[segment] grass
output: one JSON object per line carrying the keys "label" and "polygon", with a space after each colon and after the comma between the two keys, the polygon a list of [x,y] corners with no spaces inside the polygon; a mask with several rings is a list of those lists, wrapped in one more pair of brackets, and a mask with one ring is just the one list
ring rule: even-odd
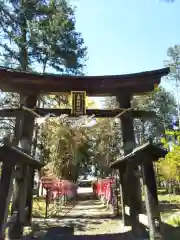
{"label": "grass", "polygon": [[180,227],[180,195],[170,195],[166,194],[164,195],[160,195],[158,196],[159,200],[159,205],[161,213],[162,220],[166,223],[167,223],[172,226],[176,227]]}
{"label": "grass", "polygon": [[[46,206],[45,198],[43,197],[34,197],[33,202],[33,206],[32,217],[37,218],[45,218]],[[48,216],[51,217],[59,217],[60,212],[61,212],[63,207],[63,203],[61,202],[60,201],[58,205],[55,201],[54,203],[49,204],[48,209]],[[10,202],[9,209],[9,216],[11,213],[11,204]]]}
{"label": "grass", "polygon": [[[180,227],[180,195],[176,194],[168,194],[166,190],[164,189],[158,189],[159,211],[160,210],[162,221],[172,226],[176,227]],[[143,195],[142,199],[145,200]]]}
{"label": "grass", "polygon": [[179,195],[177,194],[168,194],[166,190],[164,189],[158,189],[158,197],[159,201],[167,201],[171,203],[175,203],[179,204],[180,207],[180,193]]}
{"label": "grass", "polygon": [[41,218],[45,217],[46,206],[45,199],[41,198],[37,199],[39,198],[34,198],[33,201],[33,209],[32,216],[35,217]]}
{"label": "grass", "polygon": [[[58,201],[53,202],[48,205],[48,218],[50,217],[54,218],[58,218],[63,216],[67,214],[70,210],[74,204],[75,199],[74,201],[68,201],[65,205],[63,201]],[[33,209],[32,216],[36,218],[45,218],[45,214],[46,208],[45,198],[34,198],[33,203]]]}

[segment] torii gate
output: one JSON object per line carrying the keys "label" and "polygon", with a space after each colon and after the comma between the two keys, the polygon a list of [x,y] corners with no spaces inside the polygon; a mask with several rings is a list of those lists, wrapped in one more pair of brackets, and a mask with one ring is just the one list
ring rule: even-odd
{"label": "torii gate", "polygon": [[[162,77],[169,73],[169,68],[165,68],[153,71],[124,75],[102,76],[66,76],[54,74],[43,74],[25,72],[6,68],[0,68],[0,90],[6,92],[15,92],[20,94],[21,98],[21,106],[17,109],[10,109],[0,110],[0,117],[16,117],[16,123],[15,144],[19,144],[19,141],[26,140],[25,148],[26,152],[30,153],[34,124],[34,120],[35,116],[22,108],[22,105],[33,110],[42,116],[46,115],[50,112],[57,116],[63,114],[67,114],[72,117],[77,112],[72,112],[71,109],[44,109],[35,107],[39,95],[42,94],[61,93],[75,91],[79,92],[86,91],[87,96],[116,96],[120,109],[110,110],[88,109],[85,113],[83,108],[78,110],[78,114],[95,115],[95,117],[114,117],[125,109],[130,109],[132,96],[153,91],[155,85],[159,84]],[[140,206],[141,208],[141,197],[139,193],[140,187],[139,179],[135,174],[135,169],[129,167],[126,173],[126,179],[132,183],[132,187],[124,185],[124,198],[128,199],[128,190],[131,191],[131,196],[133,196],[133,202],[129,201],[131,225],[132,225],[134,234],[139,233],[139,226],[137,222]],[[135,146],[135,142],[133,124],[132,118],[148,118],[155,117],[155,113],[151,112],[134,110],[133,109],[120,116],[121,118],[122,131],[125,155],[131,152]],[[31,167],[29,170],[29,176],[31,176],[31,181],[28,182],[28,190],[27,194],[26,205],[28,208],[28,215],[26,220],[31,222],[32,204],[34,169]],[[14,231],[21,232],[18,230],[22,228],[22,223],[17,220]],[[80,106],[84,106],[82,100]],[[0,207],[0,213],[2,210],[0,205]]]}

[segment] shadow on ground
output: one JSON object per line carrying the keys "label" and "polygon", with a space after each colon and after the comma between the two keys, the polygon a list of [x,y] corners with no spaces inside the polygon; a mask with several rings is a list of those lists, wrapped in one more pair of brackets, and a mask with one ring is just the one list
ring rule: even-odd
{"label": "shadow on ground", "polygon": [[[36,223],[32,228],[32,232],[27,235],[23,237],[23,240],[37,239],[38,240],[42,239],[47,240],[52,239],[57,240],[55,239],[77,240],[103,240],[107,239],[112,240],[122,240],[120,239],[127,240],[135,240],[131,231],[130,231],[123,233],[105,234],[89,235],[85,235],[84,233],[87,229],[88,223],[89,225],[89,221],[87,218],[86,220],[68,221],[68,225],[66,222],[66,226],[58,226],[59,222],[53,223],[46,222],[40,223]],[[179,240],[180,238],[180,227],[173,227],[167,224],[163,223],[163,225],[165,240]],[[100,220],[95,220],[92,222],[91,220],[91,227],[87,230],[91,230],[96,229],[98,225],[102,223],[102,221]],[[140,239],[148,239],[148,234],[144,232],[143,237]],[[80,234],[78,235],[74,235],[74,231],[76,229]]]}
{"label": "shadow on ground", "polygon": [[165,240],[179,240],[180,238],[180,227],[174,227],[165,223],[163,223],[163,228],[164,232]]}
{"label": "shadow on ground", "polygon": [[[41,240],[56,239],[77,240],[103,240],[107,239],[112,240],[122,240],[120,239],[127,240],[132,240],[136,239],[133,236],[131,231],[126,232],[122,233],[110,233],[102,234],[102,232],[99,232],[99,233],[95,235],[89,234],[83,234],[87,231],[90,232],[98,228],[98,225],[103,224],[101,223],[109,220],[107,219],[93,219],[93,221],[88,219],[77,219],[77,221],[76,222],[73,218],[72,220],[67,220],[67,222],[63,221],[65,226],[57,226],[61,224],[58,220],[55,222],[43,222],[34,224],[32,228],[32,232],[23,238],[23,240],[37,239],[38,240],[43,239]],[[143,239],[147,239],[147,231],[145,235],[143,234],[142,240]],[[78,233],[77,235],[74,235],[75,231],[75,228]]]}
{"label": "shadow on ground", "polygon": [[58,239],[75,240],[103,240],[107,239],[112,240],[118,240],[122,239],[126,240],[134,240],[134,239],[131,232],[122,233],[114,234],[107,234],[89,235],[74,235],[74,228],[72,227],[51,227],[47,229],[44,229],[44,233],[40,236],[35,236],[37,235],[30,234],[24,237],[23,240],[27,240],[34,239],[41,240],[39,239],[46,240],[52,239],[54,240]]}
{"label": "shadow on ground", "polygon": [[179,205],[172,203],[171,204],[167,201],[163,201],[159,203],[160,212],[170,212],[168,211],[173,212],[175,212],[179,210],[180,212],[180,208]]}
{"label": "shadow on ground", "polygon": [[[29,237],[41,237],[50,236],[54,237],[54,235],[67,236],[72,235],[70,236],[74,235],[74,230],[78,231],[81,234],[88,230],[91,231],[98,228],[98,225],[102,224],[102,221],[101,219],[97,220],[93,219],[93,221],[88,219],[68,219],[66,222],[65,219],[61,222],[59,222],[59,220],[51,222],[46,221],[42,222],[38,222],[32,225],[31,232],[29,235]],[[64,226],[58,226],[60,225],[66,225]],[[108,220],[103,220],[103,221],[107,221]],[[47,238],[42,238],[45,239]]]}
{"label": "shadow on ground", "polygon": [[[172,212],[180,211],[180,205],[179,205],[176,203],[169,203],[169,201],[162,201],[160,202],[159,203],[159,209],[161,213],[169,212],[174,213]],[[143,200],[142,209],[143,213],[147,212],[146,211],[145,203]]]}
{"label": "shadow on ground", "polygon": [[[90,200],[86,201],[81,201],[80,205],[76,206],[76,212],[71,215],[67,215],[61,216],[58,220],[57,218],[52,221],[46,220],[41,219],[40,221],[36,220],[31,228],[31,232],[26,234],[22,239],[26,240],[35,239],[42,239],[46,240],[50,239],[81,240],[103,240],[107,239],[112,240],[127,240],[134,240],[132,232],[127,230],[126,232],[121,228],[120,223],[121,216],[115,217],[111,214],[105,211],[102,211],[104,207],[100,205],[99,201],[95,200]],[[176,228],[167,224],[163,223],[163,225],[165,240],[180,240],[180,227]],[[177,207],[176,205],[170,205],[163,201],[163,205],[161,205],[161,210],[168,211],[173,209]],[[140,223],[143,235],[140,239],[148,239],[148,232],[146,228]],[[117,227],[115,231],[111,231],[111,226],[108,226],[113,219],[117,219],[117,223],[115,220]],[[65,212],[74,211],[73,206],[66,206]],[[97,214],[93,215],[93,209],[97,211]],[[86,212],[82,213],[84,209]]]}

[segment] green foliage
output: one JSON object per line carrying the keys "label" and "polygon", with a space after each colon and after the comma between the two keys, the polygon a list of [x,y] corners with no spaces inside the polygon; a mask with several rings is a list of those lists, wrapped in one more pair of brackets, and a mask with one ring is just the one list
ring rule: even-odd
{"label": "green foliage", "polygon": [[170,150],[164,159],[161,159],[157,165],[158,169],[158,173],[161,177],[161,179],[166,181],[171,189],[172,186],[179,186],[180,182],[180,156],[179,158],[180,150],[180,132],[178,128],[178,130],[174,130],[171,123],[174,116],[179,120],[179,86],[180,74],[179,70],[180,64],[180,45],[176,45],[168,49],[168,54],[169,60],[168,58],[167,64],[170,68],[171,71],[168,78],[172,80],[175,84],[177,96],[176,103],[174,100],[172,94],[171,96],[166,94],[164,98],[159,98],[161,105],[161,113],[157,120],[160,124],[164,125],[164,133],[161,141],[165,148]]}
{"label": "green foliage", "polygon": [[76,74],[82,72],[86,54],[86,50],[83,39],[80,33],[77,32],[75,28],[75,17],[73,7],[64,0],[58,0],[46,1],[40,0],[32,1],[24,0],[22,1],[12,0],[8,2],[1,0],[0,3],[0,21],[1,39],[3,39],[0,43],[2,51],[2,58],[23,70],[30,70],[35,67],[39,63],[44,73],[47,69],[47,67],[51,67],[61,73]]}
{"label": "green foliage", "polygon": [[35,21],[31,22],[31,33],[33,37],[32,45],[31,46],[33,50],[31,55],[35,56],[36,61],[43,63],[43,67],[45,71],[46,66],[50,66],[57,70],[58,72],[75,74],[82,73],[84,62],[82,61],[86,55],[86,48],[83,46],[84,42],[81,36],[81,34],[75,31],[75,22],[74,11],[72,7],[65,1],[51,1],[47,4],[44,5],[43,11],[48,12],[47,17],[43,17],[40,21]]}
{"label": "green foliage", "polygon": [[95,175],[101,177],[106,177],[112,174],[112,170],[109,167],[110,163],[116,160],[118,155],[120,155],[121,139],[120,122],[115,123],[114,120],[110,119],[100,119],[97,121],[97,125],[96,125],[91,129],[91,133],[93,137],[94,141],[94,144],[92,149],[93,151],[93,165],[95,169]]}
{"label": "green foliage", "polygon": [[165,180],[170,181],[168,182],[173,181],[179,183],[180,183],[180,146],[174,146],[174,147],[173,151],[169,152],[166,156],[165,159],[160,160],[159,164],[158,165],[160,172],[163,176]]}
{"label": "green foliage", "polygon": [[161,140],[161,142],[165,148],[169,149],[169,144],[168,140],[171,138],[175,139],[173,146],[173,151],[168,153],[165,158],[160,160],[157,165],[157,169],[158,179],[160,181],[164,180],[168,183],[174,183],[178,184],[180,180],[180,160],[179,156],[180,152],[180,146],[177,145],[179,131],[174,131],[172,125],[173,117],[177,115],[177,109],[175,100],[173,95],[161,87],[154,89],[154,92],[144,97],[136,97],[136,108],[151,111],[156,111],[156,118],[148,121],[139,120],[135,119],[135,126],[136,140],[139,145],[146,141],[150,138],[154,140],[155,142]]}
{"label": "green foliage", "polygon": [[[38,67],[38,71],[46,72],[50,67],[63,74],[82,74],[86,55],[86,48],[81,34],[76,31],[75,26],[75,12],[72,6],[66,0],[53,0],[49,1],[39,0],[32,1],[26,0],[12,0],[8,1],[0,0],[0,32],[1,42],[0,40],[1,55],[4,66],[27,71],[35,71],[35,67]],[[70,173],[60,166],[60,162],[70,161],[69,168],[74,166],[75,147],[71,144],[75,143],[72,137],[74,133],[68,127],[68,123],[58,124],[55,121],[53,127],[51,123],[47,128],[51,131],[49,134],[36,123],[33,144],[33,149],[32,153],[43,161],[58,174],[63,174],[59,171],[64,171],[64,176]],[[38,105],[45,107],[67,105],[68,101],[65,96],[40,96]],[[19,97],[14,94],[5,94],[1,98],[1,102],[3,106],[8,104],[9,107],[13,107],[14,102],[19,106]],[[7,133],[6,124],[8,125],[8,131],[13,135],[14,125],[14,120],[10,119],[1,122],[3,133]],[[80,159],[82,160],[85,158],[81,150]],[[58,163],[59,154],[61,154],[60,159],[61,161]],[[13,97],[14,101],[11,100],[9,95]],[[63,139],[57,136],[64,135]],[[71,169],[71,174],[76,172]],[[69,155],[66,153],[70,151]]]}
{"label": "green foliage", "polygon": [[159,138],[165,135],[165,130],[167,129],[171,130],[172,128],[172,123],[173,117],[177,115],[177,111],[176,104],[174,97],[172,94],[161,87],[159,87],[154,90],[151,94],[144,96],[139,97],[135,99],[136,101],[135,108],[137,109],[151,111],[155,111],[156,113],[156,117],[155,119],[147,120],[143,120],[135,119],[134,122],[136,136],[136,140],[138,144],[141,144],[146,141],[150,138],[154,140],[154,141],[158,141]]}
{"label": "green foliage", "polygon": [[[0,108],[15,108],[19,107],[19,98],[18,94],[14,93],[1,93],[0,96]],[[9,136],[13,134],[15,125],[15,119],[13,118],[5,118],[1,117],[0,120],[0,134],[1,138],[5,137],[5,136],[9,135]]]}
{"label": "green foliage", "polygon": [[[97,176],[107,176],[111,173],[111,169],[109,167],[110,162],[114,161],[117,154],[115,147],[116,143],[115,143],[119,138],[114,137],[115,126],[112,125],[112,121],[105,119],[101,119],[97,120],[97,124],[91,127],[83,126],[84,121],[75,127],[74,125],[78,119],[74,120],[69,120],[71,119],[64,117],[66,118],[52,119],[47,119],[41,126],[40,134],[42,147],[41,145],[43,159],[47,159],[46,163],[50,171],[54,173],[58,176],[62,178],[71,180],[76,181],[78,177],[82,176],[85,177],[90,174],[94,174]],[[94,170],[91,168],[94,167]]]}
{"label": "green foliage", "polygon": [[167,62],[168,66],[169,66],[171,71],[170,73],[170,77],[175,80],[180,80],[179,68],[180,62],[180,45],[175,45],[174,47],[170,47],[168,50],[167,54],[169,58]]}
{"label": "green foliage", "polygon": [[[180,45],[175,45],[175,46],[168,49],[168,59],[167,64],[170,68],[170,70],[171,70],[168,78],[171,80],[174,86],[175,90],[177,105],[177,115],[179,123],[180,123],[180,108],[179,95],[180,73],[179,68],[180,70]],[[180,126],[179,127],[180,129]]]}
{"label": "green foliage", "polygon": [[176,216],[175,216],[171,218],[167,221],[168,224],[173,226],[176,227],[180,227],[180,217]]}
{"label": "green foliage", "polygon": [[166,131],[166,137],[162,138],[161,142],[163,143],[164,147],[168,149],[169,151],[169,147],[168,136],[176,136],[176,141],[172,142],[171,145],[171,149],[165,157],[165,158],[160,160],[158,164],[159,174],[161,174],[165,180],[172,183],[176,183],[180,184],[180,154],[179,135],[179,131]]}

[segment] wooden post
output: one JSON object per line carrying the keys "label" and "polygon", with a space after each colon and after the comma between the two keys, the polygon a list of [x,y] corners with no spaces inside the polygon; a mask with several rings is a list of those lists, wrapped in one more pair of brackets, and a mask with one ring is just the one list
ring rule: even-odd
{"label": "wooden post", "polygon": [[33,167],[29,167],[29,171],[28,186],[27,191],[26,206],[28,209],[28,211],[26,217],[26,223],[27,225],[31,225],[32,214],[33,206],[33,193],[34,183],[34,179],[35,171]]}
{"label": "wooden post", "polygon": [[120,184],[119,182],[120,186],[120,198],[121,210],[122,218],[122,222],[124,226],[128,224],[125,216],[125,201],[124,197],[125,193],[124,195],[123,191],[125,188],[124,184],[125,184],[123,177],[123,171],[121,170],[119,170],[119,174]]}
{"label": "wooden post", "polygon": [[[20,221],[20,217],[22,220],[22,210],[20,206],[20,202],[21,204],[24,200],[23,197],[26,197],[26,207],[28,210],[25,221],[26,221],[26,223],[30,224],[31,220],[32,208],[33,188],[34,180],[34,169],[31,167],[26,166],[22,168],[22,166],[17,166],[21,171],[26,172],[26,176],[23,177],[27,178],[22,182],[22,179],[20,179],[16,178],[15,183],[15,188],[14,195],[12,203],[12,215],[14,211],[18,211],[18,217],[16,222],[9,230],[9,235],[11,239],[13,239],[19,237],[22,233],[23,225],[25,224]],[[24,112],[23,116],[19,119],[17,119],[15,134],[15,138],[14,142],[17,146],[19,142],[20,147],[25,151],[23,152],[25,152],[29,154],[31,153],[31,149],[32,139],[34,127],[34,118],[35,116],[31,113],[27,111],[28,112]],[[24,96],[21,95],[21,104],[22,104],[28,108],[33,109],[36,105],[36,95]],[[20,190],[22,189],[22,188],[27,190],[22,193]]]}
{"label": "wooden post", "polygon": [[[34,128],[34,122],[35,116],[31,113],[27,111],[24,114],[22,127],[20,128],[22,129],[21,136],[21,141],[23,140],[25,144],[22,145],[24,146],[20,146],[29,154],[31,154],[31,150],[32,140]],[[32,211],[33,192],[34,182],[34,178],[35,170],[33,167],[29,167],[29,174],[27,174],[28,182],[27,191],[26,206],[28,209],[26,221],[29,225],[31,223]],[[37,100],[37,96],[35,95],[30,95],[23,97],[25,98],[24,105],[25,106],[28,108],[33,109],[36,105]]]}
{"label": "wooden post", "polygon": [[46,192],[45,205],[45,218],[49,217],[48,216],[48,212],[49,200],[49,191],[47,187]]}
{"label": "wooden post", "polygon": [[121,215],[120,214],[120,208],[119,201],[120,187],[120,178],[118,182],[118,173],[116,169],[116,203],[117,209],[116,213],[117,211],[117,216]]}
{"label": "wooden post", "polygon": [[[124,196],[121,196],[122,203],[122,208],[124,208],[126,203],[127,204],[128,204],[130,208],[130,222],[132,227],[132,231],[135,237],[136,236],[140,236],[142,232],[140,227],[139,224],[139,213],[141,208],[142,202],[141,196],[140,193],[140,179],[138,179],[135,175],[136,168],[134,166],[130,165],[126,165],[125,169],[123,172],[120,168],[121,174],[120,172],[121,178],[121,193],[122,191]],[[123,141],[124,155],[126,155],[132,151],[135,147],[135,142],[134,131],[132,115],[130,111],[128,112],[127,112],[121,116],[121,123],[122,135]],[[131,95],[129,94],[125,94],[117,96],[117,99],[121,108],[123,108],[127,109],[131,107]],[[124,214],[123,218],[125,224],[128,224],[128,220],[125,214],[125,209],[122,210],[123,214]]]}
{"label": "wooden post", "polygon": [[20,195],[20,203],[19,214],[20,222],[24,224],[26,211],[25,212],[26,206],[27,191],[28,181],[27,174],[29,174],[29,166],[24,166],[23,169],[23,181],[21,182]]}
{"label": "wooden post", "polygon": [[4,234],[5,228],[4,226],[7,220],[9,207],[10,200],[12,192],[13,178],[13,169],[14,167],[9,160],[8,162],[6,158],[2,166],[2,170],[0,184],[0,223],[0,240],[3,240],[4,238]]}
{"label": "wooden post", "polygon": [[14,223],[9,226],[8,233],[8,238],[11,239],[19,239],[22,237],[23,231],[23,225],[20,221],[19,215],[20,213],[20,202],[21,190],[23,179],[24,176],[23,176],[21,172],[22,170],[23,169],[19,167],[21,166],[16,166],[14,177],[15,177],[15,180],[12,203],[11,214],[12,216],[16,211],[17,213],[17,217]]}
{"label": "wooden post", "polygon": [[161,223],[160,214],[158,206],[158,204],[157,189],[155,175],[153,166],[153,162],[150,160],[149,160],[142,165],[143,185],[144,186],[145,202],[148,219],[149,227],[149,234],[150,240],[162,240],[164,239],[162,234],[161,227]]}

